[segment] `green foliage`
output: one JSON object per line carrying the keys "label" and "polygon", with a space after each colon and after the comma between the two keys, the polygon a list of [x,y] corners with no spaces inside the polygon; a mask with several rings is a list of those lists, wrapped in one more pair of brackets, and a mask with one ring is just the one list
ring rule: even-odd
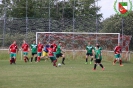
{"label": "green foliage", "polygon": [[[116,32],[121,33],[122,25],[122,17],[118,15],[113,15],[115,16],[111,16],[111,17],[104,20],[102,24],[103,24],[103,30],[102,28],[101,32],[114,32],[115,33]],[[129,16],[123,17],[123,23],[124,31],[123,29],[124,34],[128,35],[132,35],[133,33],[133,29],[132,31],[133,27],[133,24],[132,26],[133,20],[133,12],[132,12],[129,14],[127,15]]]}
{"label": "green foliage", "polygon": [[[18,40],[22,41],[26,32],[26,23],[27,25],[27,32],[34,32],[38,31],[42,32],[46,31],[63,32],[61,31],[68,32],[73,32],[71,31],[78,32],[95,32],[96,28],[96,14],[100,9],[100,7],[98,7],[93,3],[97,0],[66,0],[62,1],[58,0],[6,0],[6,4],[5,4],[4,0],[3,1],[2,6],[6,5],[6,12],[7,12],[6,17],[6,24],[5,33],[8,33],[6,34],[5,35],[5,45],[8,46],[14,40]],[[100,24],[100,20],[102,16],[102,14],[97,14],[98,21]],[[27,15],[28,19],[26,21],[26,8],[27,10]],[[2,29],[4,27],[0,25]],[[35,34],[34,36],[33,40],[35,38]],[[27,9],[26,6],[26,2],[27,4]],[[1,11],[4,13],[4,10]],[[4,9],[3,6],[2,9]],[[75,8],[74,6],[75,3]]]}
{"label": "green foliage", "polygon": [[[22,42],[24,39],[28,42],[27,43],[31,44],[34,39],[35,41],[35,34],[33,33],[29,33],[27,34],[27,38],[26,40],[26,35],[17,33],[14,33],[13,35],[9,33],[7,34],[5,34],[5,40],[4,41],[5,45],[3,46],[8,47],[9,47],[10,43],[11,45],[14,40],[16,41],[18,46],[20,47],[22,43]],[[0,41],[0,45],[2,45],[2,41]],[[1,35],[0,35],[1,38],[3,36]]]}
{"label": "green foliage", "polygon": [[[7,15],[8,17],[12,17],[19,18],[26,17],[26,8],[27,10],[27,17],[41,18],[44,17],[44,18],[48,17],[49,7],[50,5],[50,9],[51,17],[55,19],[59,18],[63,16],[65,18],[72,18],[73,16],[73,9],[75,12],[75,16],[83,16],[83,17],[91,15],[89,16],[95,16],[98,11],[100,10],[100,7],[95,7],[94,2],[96,1],[94,0],[75,0],[75,2],[74,1],[74,0],[65,1],[61,1],[57,0],[58,1],[52,0],[44,0],[46,1],[40,0],[7,0],[6,7],[8,7],[7,10]],[[99,18],[103,15],[99,14],[98,15]],[[4,0],[3,3],[1,6],[5,4]],[[75,7],[72,6],[74,6],[74,2],[75,3]]]}
{"label": "green foliage", "polygon": [[[121,33],[122,35],[122,17],[119,15],[113,15],[115,16],[111,16],[110,18],[105,19],[102,23],[102,28],[101,32],[107,32],[110,33],[108,32],[113,33]],[[128,35],[132,35],[133,36],[133,24],[132,26],[133,20],[133,11],[129,14],[128,15],[128,16],[123,17],[123,34]],[[130,45],[130,49],[133,49],[133,46],[131,45],[133,42],[133,37],[132,39]]]}

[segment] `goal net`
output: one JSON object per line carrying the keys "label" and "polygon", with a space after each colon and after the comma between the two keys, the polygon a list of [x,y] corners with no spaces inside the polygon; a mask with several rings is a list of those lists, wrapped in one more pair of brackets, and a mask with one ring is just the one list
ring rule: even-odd
{"label": "goal net", "polygon": [[[77,53],[75,52],[78,52],[83,51],[85,54],[86,45],[87,47],[88,41],[90,41],[93,46],[95,46],[97,42],[101,46],[104,52],[105,51],[107,53],[106,56],[108,53],[112,53],[113,50],[114,52],[114,47],[119,44],[118,43],[122,42],[120,41],[121,37],[120,39],[120,33],[88,33],[84,32],[86,33],[82,32],[84,33],[80,32],[36,32],[36,44],[39,40],[40,41],[44,44],[49,43],[47,42],[52,43],[54,41],[56,41],[57,45],[59,43],[57,42],[62,42],[62,44],[65,50],[70,52],[70,51],[74,53],[72,54],[76,56]],[[83,53],[78,53],[78,55],[82,54],[83,55]],[[113,54],[112,59],[114,56]],[[84,57],[85,55],[84,53]],[[74,59],[74,56],[73,57]]]}

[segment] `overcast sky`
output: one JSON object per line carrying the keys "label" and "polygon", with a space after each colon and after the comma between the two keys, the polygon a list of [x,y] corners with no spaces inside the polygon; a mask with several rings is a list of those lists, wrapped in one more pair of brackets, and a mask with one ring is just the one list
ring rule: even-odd
{"label": "overcast sky", "polygon": [[113,9],[114,1],[116,0],[102,0],[98,2],[98,6],[102,7],[101,8],[99,13],[103,13],[103,17],[104,19],[110,17],[110,16],[115,14],[114,7]]}
{"label": "overcast sky", "polygon": [[[101,9],[99,13],[103,13],[103,18],[105,19],[111,16],[112,15],[116,14],[116,12],[114,10],[114,3],[116,0],[101,0],[98,2],[98,6],[101,6]],[[118,6],[118,2],[123,2],[121,1],[125,2],[128,2],[129,4],[129,0],[117,0],[117,4],[115,5]],[[127,7],[130,8],[130,6]],[[119,9],[117,8],[116,8],[117,10]],[[133,0],[131,0],[132,1],[133,3]]]}

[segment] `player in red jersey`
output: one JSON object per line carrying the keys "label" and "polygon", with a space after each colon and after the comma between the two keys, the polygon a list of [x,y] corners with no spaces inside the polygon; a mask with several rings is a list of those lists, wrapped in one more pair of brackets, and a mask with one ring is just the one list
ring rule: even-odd
{"label": "player in red jersey", "polygon": [[48,55],[51,60],[53,64],[53,66],[57,67],[56,63],[57,61],[56,56],[55,58],[54,54],[53,50],[54,51],[53,49],[53,45],[51,45],[48,49],[47,47],[48,51]]}
{"label": "player in red jersey", "polygon": [[16,59],[16,54],[18,51],[18,47],[16,43],[16,41],[14,41],[9,47],[10,59],[10,64],[14,63],[15,65]]}
{"label": "player in red jersey", "polygon": [[27,57],[29,49],[29,45],[27,44],[25,40],[23,40],[23,43],[21,47],[23,52],[24,60],[25,62],[29,61],[28,56]]}
{"label": "player in red jersey", "polygon": [[55,57],[56,57],[56,53],[57,45],[55,41],[54,40],[52,44],[53,48],[53,52]]}
{"label": "player in red jersey", "polygon": [[40,58],[42,54],[43,48],[43,43],[42,45],[40,41],[39,40],[37,47],[37,62],[40,62]]}
{"label": "player in red jersey", "polygon": [[122,49],[119,43],[118,46],[115,47],[114,51],[115,55],[115,59],[113,63],[114,66],[117,60],[119,60],[120,64],[120,66],[124,66],[122,64],[121,55],[120,55],[122,51]]}

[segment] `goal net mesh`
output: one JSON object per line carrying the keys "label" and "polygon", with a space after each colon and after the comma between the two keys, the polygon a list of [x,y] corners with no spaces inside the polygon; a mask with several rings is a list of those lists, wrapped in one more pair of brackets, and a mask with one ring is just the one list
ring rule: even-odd
{"label": "goal net mesh", "polygon": [[[85,58],[85,50],[89,40],[91,43],[91,45],[95,46],[97,42],[101,46],[103,50],[103,57],[111,60],[114,59],[114,47],[120,43],[122,44],[120,33],[86,33],[70,32],[36,32],[36,42],[40,41],[44,44],[49,43],[53,43],[51,42],[56,41],[57,45],[59,41],[60,42],[61,42],[63,46],[64,49],[69,56],[68,57],[70,57],[74,59],[81,58]],[[127,49],[125,52],[125,49],[122,53],[122,58],[126,60],[130,60],[130,53],[128,53]],[[72,55],[72,56],[69,55],[73,54]],[[65,56],[67,57],[67,55]]]}
{"label": "goal net mesh", "polygon": [[105,50],[113,51],[114,47],[118,44],[119,40],[119,33],[113,33],[115,34],[111,33],[77,33],[71,32],[73,33],[65,32],[60,32],[62,33],[55,32],[51,33],[53,32],[49,33],[51,32],[47,33],[49,32],[37,32],[36,35],[36,41],[40,41],[45,44],[48,42],[50,43],[55,40],[57,44],[59,41],[62,42],[63,47],[67,50],[85,50],[85,48],[88,43],[89,40],[94,47],[96,44],[96,42],[100,44],[101,47]]}

